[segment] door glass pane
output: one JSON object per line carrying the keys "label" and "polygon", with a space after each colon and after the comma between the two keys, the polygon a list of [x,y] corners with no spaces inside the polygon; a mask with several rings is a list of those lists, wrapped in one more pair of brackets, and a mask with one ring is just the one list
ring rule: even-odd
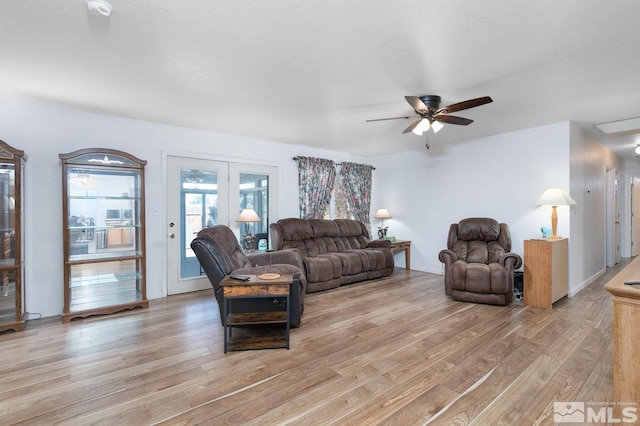
{"label": "door glass pane", "polygon": [[0,282],[0,324],[5,323],[12,322],[19,318],[16,311],[16,272],[15,245],[16,217],[15,202],[15,165],[12,163],[0,163]]}
{"label": "door glass pane", "polygon": [[14,242],[16,213],[15,208],[15,165],[11,163],[0,163],[0,266],[10,266],[15,264]]}
{"label": "door glass pane", "polygon": [[140,171],[106,170],[94,169],[87,167],[70,167],[68,183],[68,224],[69,260],[85,260],[136,255],[141,253],[141,221],[139,216],[141,176]]}
{"label": "door glass pane", "polygon": [[212,226],[218,223],[218,201],[217,172],[201,170],[181,169],[180,173],[181,203],[182,218],[181,223],[181,233],[184,237],[181,243],[181,259],[180,278],[200,276],[200,265],[190,246],[191,242],[203,228]]}
{"label": "door glass pane", "polygon": [[92,263],[72,265],[70,269],[70,311],[74,312],[116,305],[133,301],[142,300],[141,282],[142,278],[141,259]]}
{"label": "door glass pane", "polygon": [[240,231],[244,235],[248,232],[256,236],[254,249],[266,250],[268,246],[269,231],[269,176],[264,174],[258,174],[240,173],[239,178],[239,193],[240,197],[239,202],[240,212],[243,209],[253,209],[257,214],[261,222],[242,224]]}
{"label": "door glass pane", "polygon": [[16,305],[15,294],[16,288],[15,271],[11,270],[8,270],[0,272],[0,323],[5,323],[13,321],[16,319]]}

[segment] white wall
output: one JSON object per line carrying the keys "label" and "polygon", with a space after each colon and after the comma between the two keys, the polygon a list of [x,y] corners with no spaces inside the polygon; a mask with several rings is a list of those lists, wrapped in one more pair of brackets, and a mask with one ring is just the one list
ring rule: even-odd
{"label": "white wall", "polygon": [[[237,159],[241,162],[274,165],[280,168],[280,200],[279,211],[281,217],[298,217],[298,198],[297,165],[292,159],[295,155],[314,156],[340,161],[352,161],[372,165],[371,158],[283,144],[161,124],[20,102],[0,101],[0,138],[13,147],[24,150],[28,159],[25,168],[25,287],[27,311],[45,316],[61,315],[63,305],[62,185],[61,166],[57,155],[83,148],[100,147],[123,150],[147,161],[146,176],[146,192],[147,292],[150,299],[166,296],[165,264],[164,183],[162,179],[162,154],[191,155],[227,159]],[[155,209],[160,215],[152,215]]]}
{"label": "white wall", "polygon": [[[430,149],[395,154],[376,158],[379,179],[376,183],[374,209],[386,206],[394,216],[385,222],[390,226],[389,234],[399,238],[412,240],[412,269],[442,274],[442,265],[438,258],[439,251],[445,248],[450,224],[467,217],[491,217],[508,224],[512,235],[512,251],[523,255],[523,240],[540,236],[540,226],[550,226],[551,208],[534,204],[547,187],[561,187],[569,189],[569,123],[558,124],[434,147]],[[558,235],[569,236],[569,208],[559,207]],[[400,256],[397,262],[401,266],[403,261]]]}
{"label": "white wall", "polygon": [[606,268],[606,191],[606,169],[613,169],[622,171],[624,167],[622,160],[588,134],[571,123],[570,132],[571,160],[570,164],[571,186],[571,195],[578,205],[572,208],[571,223],[570,256],[570,295],[575,294],[604,272]]}

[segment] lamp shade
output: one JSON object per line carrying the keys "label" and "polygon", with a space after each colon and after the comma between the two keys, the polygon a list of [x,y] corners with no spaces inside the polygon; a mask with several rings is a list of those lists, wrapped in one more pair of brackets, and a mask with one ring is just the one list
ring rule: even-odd
{"label": "lamp shade", "polygon": [[430,126],[430,122],[426,119],[422,119],[418,124],[419,125],[415,126],[412,132],[417,135],[420,136],[425,132],[429,130]]}
{"label": "lamp shade", "polygon": [[382,219],[390,218],[392,217],[390,213],[387,209],[381,208],[382,209],[378,209],[374,216],[375,218]]}
{"label": "lamp shade", "polygon": [[431,129],[432,129],[434,133],[438,133],[444,126],[440,121],[434,121],[431,125]]}
{"label": "lamp shade", "polygon": [[236,220],[236,222],[260,222],[261,220],[257,214],[253,209],[243,209],[239,215]]}
{"label": "lamp shade", "polygon": [[551,188],[545,190],[543,194],[539,197],[536,203],[538,205],[548,205],[552,206],[567,205],[576,205],[576,203],[570,196],[567,192],[562,189],[558,188]]}

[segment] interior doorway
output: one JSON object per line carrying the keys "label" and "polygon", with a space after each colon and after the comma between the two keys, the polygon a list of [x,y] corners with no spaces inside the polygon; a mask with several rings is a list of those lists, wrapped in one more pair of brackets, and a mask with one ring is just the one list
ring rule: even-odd
{"label": "interior doorway", "polygon": [[606,170],[606,228],[606,266],[611,267],[620,262],[621,258],[622,230],[621,205],[622,201],[621,186],[621,173],[614,168]]}

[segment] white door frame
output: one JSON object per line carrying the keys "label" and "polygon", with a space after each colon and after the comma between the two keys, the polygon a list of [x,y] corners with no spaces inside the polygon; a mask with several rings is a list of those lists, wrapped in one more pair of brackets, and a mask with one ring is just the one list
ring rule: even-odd
{"label": "white door frame", "polygon": [[[165,199],[165,210],[167,217],[165,223],[165,247],[167,255],[166,273],[167,279],[167,294],[176,294],[194,291],[210,289],[211,285],[205,275],[183,277],[181,272],[182,262],[182,250],[183,241],[191,240],[192,236],[183,235],[182,228],[182,201],[180,197],[182,190],[180,183],[179,171],[185,169],[192,169],[204,171],[215,171],[217,175],[217,187],[218,207],[222,204],[226,207],[218,209],[218,223],[227,224],[229,220],[228,213],[228,202],[230,198],[229,181],[229,163],[225,162],[205,159],[199,159],[176,156],[167,156],[166,160]],[[189,263],[197,260],[189,257]],[[172,202],[173,197],[176,201]]]}
{"label": "white door frame", "polygon": [[[229,157],[220,157],[199,153],[179,153],[162,151],[162,180],[164,187],[161,200],[164,207],[161,215],[162,225],[167,231],[169,218],[167,208],[168,201],[167,189],[168,169],[167,162],[169,157],[179,157],[191,160],[201,160],[219,162],[227,162],[234,173],[229,172],[230,188],[237,188],[237,173],[243,172],[265,174],[269,176],[269,216],[274,220],[279,217],[279,193],[280,189],[279,172],[279,165],[265,162]],[[169,265],[170,260],[168,246],[169,232],[164,232],[163,257],[164,262],[163,287],[165,296],[169,294]],[[227,225],[232,229],[239,239],[240,233],[240,227],[233,217],[227,217]],[[239,197],[229,197],[229,211],[239,211]],[[158,216],[157,209],[153,209],[153,215]],[[207,280],[207,288],[212,288]]]}

